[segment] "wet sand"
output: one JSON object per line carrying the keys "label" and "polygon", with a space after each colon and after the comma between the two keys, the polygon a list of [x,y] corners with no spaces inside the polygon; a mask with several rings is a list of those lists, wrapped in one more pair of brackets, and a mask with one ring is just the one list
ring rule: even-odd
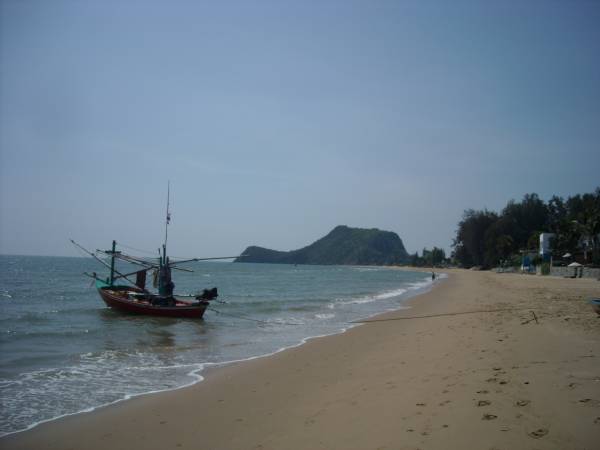
{"label": "wet sand", "polygon": [[144,396],[84,414],[67,417],[0,440],[0,449],[200,449],[204,450],[267,449],[590,449],[597,448],[600,436],[600,321],[587,302],[588,297],[600,296],[600,282],[588,279],[569,279],[451,270],[449,278],[410,302],[412,308],[383,315],[343,334],[311,340],[305,345],[268,357],[211,369],[202,383],[180,390]]}

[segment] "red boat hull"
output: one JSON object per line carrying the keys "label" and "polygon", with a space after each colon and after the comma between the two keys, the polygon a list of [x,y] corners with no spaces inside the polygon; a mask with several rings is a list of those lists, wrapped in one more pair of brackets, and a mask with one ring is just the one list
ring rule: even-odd
{"label": "red boat hull", "polygon": [[156,316],[182,318],[202,318],[205,311],[209,302],[194,303],[177,300],[174,306],[168,306],[152,305],[147,299],[137,299],[131,298],[128,292],[136,292],[140,293],[143,291],[128,287],[124,289],[115,286],[113,287],[102,287],[98,289],[99,294],[108,307],[109,307],[130,313]]}

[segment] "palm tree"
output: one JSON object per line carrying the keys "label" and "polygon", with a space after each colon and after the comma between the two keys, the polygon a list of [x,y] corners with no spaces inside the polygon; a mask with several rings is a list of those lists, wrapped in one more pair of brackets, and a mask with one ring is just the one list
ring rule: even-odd
{"label": "palm tree", "polygon": [[598,248],[600,232],[600,215],[595,211],[586,217],[584,223],[580,223],[576,219],[571,222],[574,226],[575,230],[580,236],[579,241],[583,248],[584,254],[584,259],[587,263],[587,256],[588,248],[590,248],[593,255]]}

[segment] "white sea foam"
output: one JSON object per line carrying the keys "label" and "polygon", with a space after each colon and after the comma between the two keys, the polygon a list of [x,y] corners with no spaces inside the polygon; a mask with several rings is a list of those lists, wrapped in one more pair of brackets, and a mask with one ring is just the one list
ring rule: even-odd
{"label": "white sea foam", "polygon": [[390,291],[381,293],[374,296],[374,299],[377,300],[387,299],[390,298],[397,297],[407,292],[407,289],[402,288]]}
{"label": "white sea foam", "polygon": [[337,298],[334,302],[327,304],[327,308],[332,309],[345,305],[357,305],[370,303],[402,296],[404,294],[409,290],[418,289],[427,285],[426,281],[425,283],[419,283],[409,284],[408,287],[391,290],[372,295],[367,295],[354,298]]}
{"label": "white sea foam", "polygon": [[323,320],[335,318],[335,314],[323,313],[325,314],[317,314],[316,313],[315,318]]}
{"label": "white sea foam", "polygon": [[353,269],[359,272],[372,272],[384,270],[387,270],[387,268],[375,267],[356,267]]}
{"label": "white sea foam", "polygon": [[272,324],[289,325],[304,325],[306,322],[300,318],[291,316],[287,317],[277,317],[269,319],[265,322]]}

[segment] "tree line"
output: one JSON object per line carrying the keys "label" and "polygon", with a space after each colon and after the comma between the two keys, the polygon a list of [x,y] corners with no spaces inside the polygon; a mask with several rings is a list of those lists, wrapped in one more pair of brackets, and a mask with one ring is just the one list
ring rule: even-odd
{"label": "tree line", "polygon": [[486,268],[494,267],[504,264],[519,264],[521,251],[538,251],[540,233],[547,232],[556,234],[552,241],[553,257],[559,257],[567,253],[582,253],[585,262],[600,266],[600,186],[592,193],[579,194],[566,198],[554,196],[546,203],[536,193],[526,194],[519,203],[511,199],[500,213],[484,210],[465,209],[452,245],[453,249],[452,257],[455,263],[464,267],[480,266]]}
{"label": "tree line", "polygon": [[423,248],[422,252],[420,257],[418,252],[409,255],[408,263],[410,266],[421,267],[428,267],[441,266],[446,264],[449,262],[446,256],[444,249],[439,248],[434,246],[432,250],[426,249],[428,248]]}

